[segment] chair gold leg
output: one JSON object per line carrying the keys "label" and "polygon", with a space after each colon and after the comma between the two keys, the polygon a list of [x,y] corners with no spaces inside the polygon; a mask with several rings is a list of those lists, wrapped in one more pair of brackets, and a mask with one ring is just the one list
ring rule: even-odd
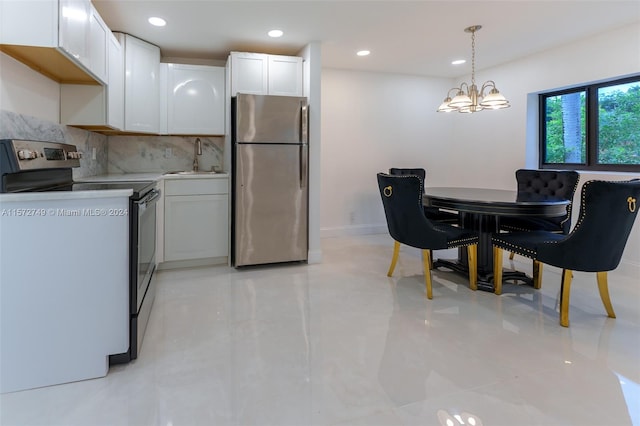
{"label": "chair gold leg", "polygon": [[502,292],[502,278],[503,256],[503,251],[501,248],[494,246],[493,249],[494,274],[493,278],[494,282],[494,293],[499,296]]}
{"label": "chair gold leg", "polygon": [[510,252],[509,259],[509,260],[513,260],[514,258],[514,254],[515,254],[514,252]]}
{"label": "chair gold leg", "polygon": [[391,277],[393,273],[398,259],[400,247],[400,243],[397,241],[394,242],[394,247],[392,259],[387,275],[389,277]]}
{"label": "chair gold leg", "polygon": [[426,293],[428,299],[432,299],[432,286],[431,271],[430,264],[431,250],[423,249],[422,252],[423,256],[424,270],[426,286]]}
{"label": "chair gold leg", "polygon": [[616,318],[616,316],[611,303],[608,290],[607,272],[597,272],[597,279],[600,296],[609,318]]}
{"label": "chair gold leg", "polygon": [[569,310],[570,288],[571,283],[573,274],[571,270],[563,269],[561,287],[560,314],[560,325],[565,327],[569,327]]}
{"label": "chair gold leg", "polygon": [[477,290],[477,245],[471,245],[467,247],[469,273],[470,289]]}
{"label": "chair gold leg", "polygon": [[533,285],[535,289],[540,289],[541,287],[542,273],[542,263],[534,259],[533,264]]}

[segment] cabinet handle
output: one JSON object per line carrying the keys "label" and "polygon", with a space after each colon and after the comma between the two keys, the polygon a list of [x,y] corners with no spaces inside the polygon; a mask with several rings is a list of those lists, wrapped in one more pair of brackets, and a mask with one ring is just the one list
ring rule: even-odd
{"label": "cabinet handle", "polygon": [[306,188],[307,184],[308,156],[308,146],[306,143],[302,143],[300,146],[299,154],[300,152],[300,188]]}
{"label": "cabinet handle", "polygon": [[300,135],[300,143],[304,144],[308,143],[308,106],[305,101],[301,101],[301,112]]}

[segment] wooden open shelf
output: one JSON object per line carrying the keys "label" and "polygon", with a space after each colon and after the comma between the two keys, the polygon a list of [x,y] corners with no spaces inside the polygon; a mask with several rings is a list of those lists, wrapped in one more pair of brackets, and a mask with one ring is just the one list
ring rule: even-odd
{"label": "wooden open shelf", "polygon": [[100,85],[102,84],[82,68],[76,64],[57,48],[13,45],[0,44],[0,51],[12,57],[28,66],[36,71],[61,84],[73,84]]}

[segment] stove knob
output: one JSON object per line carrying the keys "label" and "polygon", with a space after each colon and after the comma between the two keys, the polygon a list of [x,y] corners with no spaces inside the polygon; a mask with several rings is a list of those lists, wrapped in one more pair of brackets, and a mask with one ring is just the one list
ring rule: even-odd
{"label": "stove knob", "polygon": [[18,158],[21,160],[29,160],[37,158],[37,153],[36,151],[26,150],[19,150],[18,153]]}
{"label": "stove knob", "polygon": [[75,158],[80,159],[82,158],[82,152],[76,152],[77,157]]}

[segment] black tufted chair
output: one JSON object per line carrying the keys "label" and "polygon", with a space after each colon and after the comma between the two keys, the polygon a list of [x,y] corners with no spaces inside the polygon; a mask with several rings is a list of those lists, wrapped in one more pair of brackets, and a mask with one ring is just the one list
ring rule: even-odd
{"label": "black tufted chair", "polygon": [[[538,170],[520,169],[515,172],[518,194],[534,193],[554,196],[572,201],[578,185],[580,174],[575,171]],[[523,231],[533,231],[538,230],[554,232],[565,234],[569,232],[571,224],[571,212],[572,202],[567,207],[567,213],[562,216],[547,218],[529,218],[507,217],[501,218],[500,228],[506,232]],[[513,251],[509,259],[513,259]]]}
{"label": "black tufted chair", "polygon": [[567,235],[544,231],[494,234],[492,238],[494,249],[494,282],[496,295],[502,292],[502,259],[503,249],[534,259],[534,280],[541,280],[542,262],[562,269],[560,324],[568,328],[568,317],[570,286],[573,270],[588,272],[597,272],[597,280],[601,298],[609,317],[616,318],[608,295],[607,272],[613,270],[618,266],[640,205],[640,178],[635,180],[612,182],[593,180],[587,182],[582,186],[580,213],[577,224],[571,232]]}
{"label": "black tufted chair", "polygon": [[477,290],[477,245],[479,237],[477,233],[445,224],[433,223],[424,215],[422,202],[423,190],[423,179],[417,175],[408,175],[394,176],[378,172],[377,179],[380,193],[382,200],[389,232],[395,242],[393,256],[387,276],[392,276],[398,257],[401,244],[421,249],[423,257],[427,297],[432,300],[431,265],[430,267],[431,250],[436,250],[468,246],[469,280],[471,289]]}
{"label": "black tufted chair", "polygon": [[[443,211],[436,207],[423,206],[424,212],[428,219],[439,222],[446,223],[457,224],[460,216],[456,213]],[[417,175],[422,180],[423,186],[426,179],[426,172],[424,168],[389,168],[389,175]]]}

